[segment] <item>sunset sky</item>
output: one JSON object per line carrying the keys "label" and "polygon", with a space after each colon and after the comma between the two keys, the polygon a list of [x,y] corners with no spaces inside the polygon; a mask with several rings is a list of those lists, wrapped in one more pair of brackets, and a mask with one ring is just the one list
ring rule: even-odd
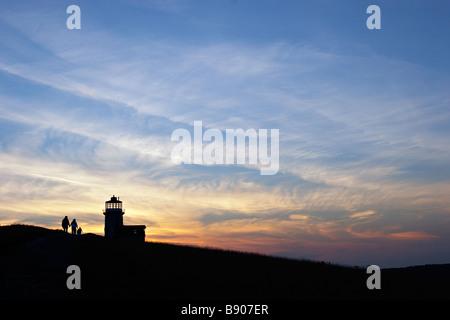
{"label": "sunset sky", "polygon": [[[20,223],[60,228],[62,217],[76,218],[84,232],[103,234],[103,204],[113,195],[119,196],[125,208],[124,224],[146,224],[146,240],[189,244],[356,265],[376,264],[382,268],[450,262],[450,1],[347,1],[269,1],[217,0],[211,1],[117,0],[25,1],[0,1],[0,225]],[[194,121],[202,121],[203,129],[279,129],[279,169],[276,175],[261,175],[258,165],[231,165],[174,164],[170,154],[175,145],[170,136],[175,129],[184,128],[193,133]],[[66,28],[67,6],[74,4],[81,8],[81,30]],[[381,8],[381,30],[366,28],[367,6],[374,4]]]}

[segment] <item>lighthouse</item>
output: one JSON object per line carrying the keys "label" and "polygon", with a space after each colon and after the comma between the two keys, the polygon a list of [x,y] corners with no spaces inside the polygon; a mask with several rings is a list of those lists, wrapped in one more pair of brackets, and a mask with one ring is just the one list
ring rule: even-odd
{"label": "lighthouse", "polygon": [[105,237],[110,238],[115,237],[123,226],[123,214],[125,213],[122,207],[122,202],[118,198],[113,195],[110,200],[105,202],[105,208],[103,212],[105,216]]}
{"label": "lighthouse", "polygon": [[123,215],[125,214],[125,210],[122,207],[122,201],[118,200],[120,198],[113,195],[110,200],[105,202],[105,209],[102,211],[105,216],[105,226],[104,230],[106,238],[126,238],[132,240],[145,241],[145,225],[123,225]]}

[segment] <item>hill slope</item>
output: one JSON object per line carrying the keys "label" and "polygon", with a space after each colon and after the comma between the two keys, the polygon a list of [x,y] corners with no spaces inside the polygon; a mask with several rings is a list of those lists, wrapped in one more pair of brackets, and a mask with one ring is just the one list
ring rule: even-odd
{"label": "hill slope", "polygon": [[[346,267],[324,263],[277,258],[262,255],[157,243],[137,243],[108,239],[92,234],[73,236],[59,231],[36,227],[19,225],[0,228],[0,298],[81,299],[260,299],[279,299],[414,298],[450,298],[446,290],[450,282],[450,265],[428,266],[382,270],[382,290],[368,290],[366,286],[367,275],[365,269]],[[81,270],[81,290],[69,290],[65,284],[69,275],[65,272],[69,265],[78,265]]]}

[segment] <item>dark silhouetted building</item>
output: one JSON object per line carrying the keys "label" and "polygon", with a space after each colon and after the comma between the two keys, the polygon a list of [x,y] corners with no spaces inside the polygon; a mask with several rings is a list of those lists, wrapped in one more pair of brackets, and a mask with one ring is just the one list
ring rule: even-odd
{"label": "dark silhouetted building", "polygon": [[105,209],[102,211],[105,216],[105,237],[110,238],[126,238],[132,240],[145,241],[145,233],[146,225],[129,225],[125,226],[123,223],[123,215],[125,214],[125,210],[122,207],[122,201],[119,200],[119,198],[113,195],[110,200],[105,202]]}

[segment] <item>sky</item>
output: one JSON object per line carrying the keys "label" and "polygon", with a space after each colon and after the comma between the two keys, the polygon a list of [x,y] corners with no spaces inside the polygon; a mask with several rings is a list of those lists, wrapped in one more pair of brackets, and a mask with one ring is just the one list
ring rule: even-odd
{"label": "sky", "polygon": [[[103,204],[113,195],[119,196],[125,208],[124,224],[146,224],[146,240],[221,248],[350,265],[392,267],[450,262],[450,19],[449,1],[344,0],[287,1],[261,0],[169,1],[107,0],[25,1],[0,1],[0,204],[0,224],[24,223],[60,229],[62,217],[76,218],[84,232],[103,234]],[[260,175],[261,164],[230,164],[174,163],[170,155],[177,142],[170,139],[175,129],[185,129],[194,134],[194,121],[201,121],[203,128],[224,132],[228,129],[279,129],[279,168],[275,175]],[[369,5],[379,5],[381,29],[367,29]],[[68,29],[68,5],[80,7],[80,29]]]}

